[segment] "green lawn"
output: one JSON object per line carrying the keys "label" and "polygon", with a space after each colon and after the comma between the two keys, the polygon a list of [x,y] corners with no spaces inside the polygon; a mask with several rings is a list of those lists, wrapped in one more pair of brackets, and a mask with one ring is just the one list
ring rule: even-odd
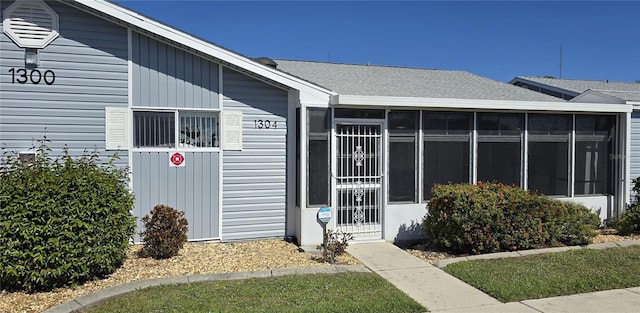
{"label": "green lawn", "polygon": [[378,275],[371,273],[341,273],[336,274],[296,275],[271,278],[259,278],[247,280],[225,281],[153,287],[137,291],[111,300],[85,312],[213,312],[356,312],[423,312],[427,310]]}
{"label": "green lawn", "polygon": [[640,286],[640,246],[625,248],[613,248],[602,250],[581,249],[558,253],[549,253],[518,258],[512,258],[492,260],[478,260],[461,262],[448,265],[445,271],[478,288],[501,301],[507,302],[605,290]]}

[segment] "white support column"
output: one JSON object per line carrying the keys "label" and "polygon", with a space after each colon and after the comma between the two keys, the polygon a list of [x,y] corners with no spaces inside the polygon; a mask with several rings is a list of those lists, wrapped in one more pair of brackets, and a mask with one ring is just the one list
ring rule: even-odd
{"label": "white support column", "polygon": [[632,113],[630,112],[625,114],[624,115],[624,155],[622,159],[623,161],[623,177],[622,179],[624,191],[622,193],[622,204],[617,212],[619,215],[626,204],[631,202],[631,183],[633,178],[631,176],[631,141]]}

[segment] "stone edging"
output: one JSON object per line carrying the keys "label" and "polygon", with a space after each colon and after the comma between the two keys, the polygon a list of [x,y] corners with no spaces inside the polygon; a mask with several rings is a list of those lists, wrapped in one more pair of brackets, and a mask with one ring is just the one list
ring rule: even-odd
{"label": "stone edging", "polygon": [[109,299],[134,291],[154,286],[176,284],[182,284],[198,282],[248,279],[252,278],[267,277],[275,277],[288,275],[323,274],[332,274],[346,272],[372,272],[365,267],[354,265],[332,265],[334,266],[291,268],[275,269],[258,271],[223,273],[201,274],[194,274],[185,276],[150,279],[135,281],[99,290],[92,293],[81,296],[75,299],[48,309],[42,313],[69,313],[77,310],[94,306]]}
{"label": "stone edging", "polygon": [[450,264],[464,261],[484,259],[495,259],[515,257],[519,257],[538,254],[556,252],[561,252],[580,249],[603,249],[619,247],[626,247],[640,245],[640,240],[625,240],[623,241],[611,242],[595,244],[591,244],[584,246],[572,246],[525,250],[509,252],[502,252],[469,256],[465,257],[460,257],[440,260],[433,265],[439,268],[443,268]]}

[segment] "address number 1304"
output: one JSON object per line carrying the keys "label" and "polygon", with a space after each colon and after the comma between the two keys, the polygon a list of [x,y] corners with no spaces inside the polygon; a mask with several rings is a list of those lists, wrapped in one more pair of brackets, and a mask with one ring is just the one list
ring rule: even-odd
{"label": "address number 1304", "polygon": [[277,128],[277,121],[266,120],[258,119],[259,120],[254,120],[254,128],[259,129],[273,129]]}

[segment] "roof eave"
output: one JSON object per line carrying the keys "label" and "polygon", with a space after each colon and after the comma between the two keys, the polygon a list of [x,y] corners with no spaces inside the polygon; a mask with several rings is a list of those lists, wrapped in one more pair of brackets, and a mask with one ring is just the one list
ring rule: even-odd
{"label": "roof eave", "polygon": [[382,96],[343,95],[338,95],[333,97],[332,106],[375,106],[411,108],[463,109],[485,110],[538,111],[569,112],[588,112],[611,113],[626,113],[633,111],[633,106],[628,104],[583,103],[532,101],[510,100],[459,99],[447,98],[392,97]]}

